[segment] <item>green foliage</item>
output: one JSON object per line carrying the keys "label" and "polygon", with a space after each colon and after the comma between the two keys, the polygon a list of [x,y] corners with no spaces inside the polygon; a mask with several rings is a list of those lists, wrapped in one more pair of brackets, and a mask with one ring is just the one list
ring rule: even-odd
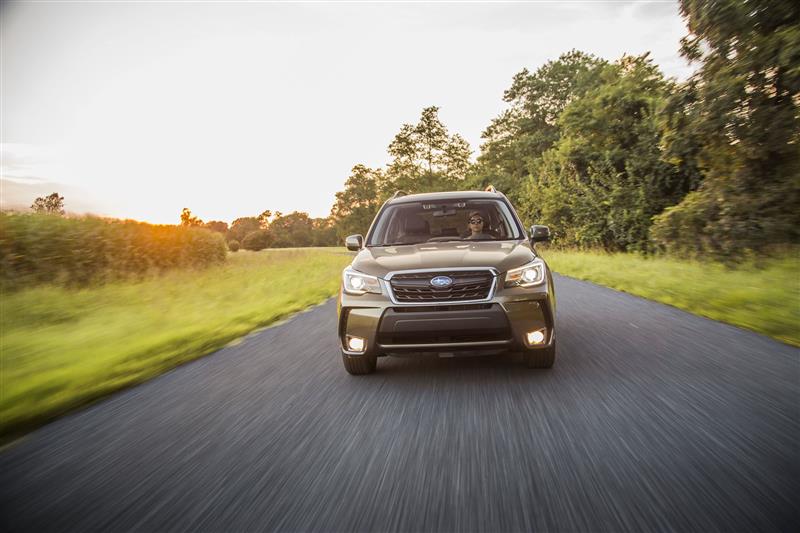
{"label": "green foliage", "polygon": [[417,125],[403,124],[400,130],[388,147],[388,152],[392,159],[386,170],[370,168],[361,164],[354,166],[342,192],[338,192],[330,216],[339,245],[348,234],[365,234],[380,207],[397,189],[412,193],[460,189],[467,187],[467,177],[472,170],[470,159],[471,151],[467,142],[458,134],[450,135],[438,117],[438,107],[433,106],[424,109]]}
{"label": "green foliage", "polygon": [[422,192],[459,189],[469,170],[471,150],[467,142],[458,134],[450,135],[438,116],[439,107],[432,106],[423,109],[419,122],[415,125],[403,124],[400,130],[388,147],[388,153],[393,159],[387,168],[386,177],[390,189],[405,190],[409,192]]}
{"label": "green foliage", "polygon": [[65,214],[64,205],[64,197],[60,196],[57,192],[55,192],[45,197],[37,197],[31,207],[34,212],[38,214],[57,215],[63,216]]}
{"label": "green foliage", "polygon": [[682,136],[697,139],[700,147],[694,157],[705,178],[698,192],[656,219],[653,235],[659,245],[670,250],[710,255],[730,261],[739,258],[742,250],[762,250],[777,243],[797,242],[800,235],[800,108],[800,3],[763,1],[739,2],[727,0],[712,3],[684,0],[680,6],[691,33],[682,41],[684,56],[700,64],[700,68],[682,90],[688,95]]}
{"label": "green foliage", "polygon": [[665,79],[646,54],[612,62],[573,50],[531,72],[525,69],[515,75],[503,99],[510,105],[483,132],[482,152],[474,166],[469,161],[469,146],[457,135],[450,136],[438,117],[438,107],[425,108],[417,125],[404,124],[388,148],[392,160],[385,172],[357,165],[337,198],[331,214],[340,240],[348,234],[365,233],[382,202],[396,189],[417,192],[460,189],[483,189],[489,182],[511,199],[526,222],[550,224],[558,244],[618,251],[666,251],[736,261],[748,250],[757,252],[800,240],[800,91],[800,3],[727,0],[714,1],[681,0],[681,11],[691,32],[682,41],[682,54],[701,66],[685,84]]}
{"label": "green foliage", "polygon": [[313,233],[313,239],[312,246],[318,247],[335,246],[339,243],[334,222],[330,216],[326,218],[316,218],[312,219]]}
{"label": "green foliage", "polygon": [[689,191],[687,181],[681,176],[680,169],[663,158],[661,147],[663,132],[661,116],[672,87],[663,77],[655,65],[646,56],[623,57],[620,61],[602,66],[594,77],[594,87],[564,107],[557,121],[561,131],[559,140],[534,163],[528,194],[528,214],[537,221],[553,226],[556,238],[561,244],[603,248],[609,250],[647,251],[649,229],[652,217],[679,200]]}
{"label": "green foliage", "polygon": [[260,229],[249,233],[246,235],[241,244],[242,248],[253,251],[261,250],[268,247],[272,244],[273,240],[271,232],[265,229]]}
{"label": "green foliage", "polygon": [[314,226],[313,222],[305,212],[293,212],[287,215],[281,215],[277,217],[270,223],[269,230],[274,240],[273,247],[305,247],[312,246],[314,242]]}
{"label": "green foliage", "polygon": [[70,285],[85,285],[89,283],[133,276],[139,276],[174,268],[203,267],[224,262],[227,252],[221,235],[199,228],[162,225],[153,225],[131,221],[108,220],[96,218],[66,218],[38,215],[20,215],[0,214],[0,281],[5,288],[15,289],[41,283],[62,283]]}
{"label": "green foliage", "polygon": [[[143,280],[118,282],[77,290],[56,286],[42,286],[4,294],[0,326],[3,348],[0,352],[3,392],[0,396],[0,439],[32,428],[44,421],[97,398],[164,372],[177,365],[216,350],[247,333],[328,298],[336,293],[340,282],[341,270],[352,258],[347,254],[310,250],[239,252],[222,265],[200,270],[172,270],[162,276]],[[219,236],[205,230],[191,230],[219,240]],[[303,271],[303,284],[296,283],[298,271]]]}
{"label": "green foliage", "polygon": [[212,221],[205,223],[203,227],[210,230],[221,234],[226,235],[228,231],[228,223],[221,221]]}
{"label": "green foliage", "polygon": [[235,240],[240,242],[242,248],[255,251],[267,248],[290,247],[330,246],[336,245],[337,241],[336,229],[331,218],[310,218],[306,212],[295,212],[285,215],[279,211],[273,212],[267,209],[257,217],[246,217],[235,220],[228,231],[228,237],[229,241]]}
{"label": "green foliage", "polygon": [[338,243],[343,243],[345,237],[352,234],[359,234],[366,235],[368,228],[381,205],[388,196],[388,183],[381,169],[372,169],[360,164],[353,167],[351,174],[346,181],[344,190],[336,193],[336,200],[332,208],[331,217],[335,222]]}
{"label": "green foliage", "polygon": [[254,231],[261,229],[261,223],[257,217],[242,217],[233,221],[228,231],[227,238],[229,240],[236,240],[242,243],[245,237],[245,236]]}
{"label": "green foliage", "polygon": [[484,141],[476,168],[469,179],[469,187],[480,189],[491,183],[499,190],[503,191],[515,205],[525,204],[525,189],[531,167],[557,142],[561,135],[558,119],[568,104],[580,97],[597,84],[597,78],[606,62],[591,55],[573,50],[544,65],[531,74],[526,68],[514,76],[511,87],[505,91],[503,99],[510,104],[509,108],[494,119],[482,134]]}
{"label": "green foliage", "polygon": [[240,248],[240,244],[237,240],[232,240],[227,242],[228,248],[231,252],[237,252]]}

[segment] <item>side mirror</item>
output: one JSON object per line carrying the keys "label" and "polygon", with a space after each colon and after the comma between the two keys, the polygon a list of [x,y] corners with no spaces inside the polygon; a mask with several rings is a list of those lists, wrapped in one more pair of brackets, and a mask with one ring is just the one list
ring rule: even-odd
{"label": "side mirror", "polygon": [[550,240],[550,232],[548,226],[540,225],[533,225],[530,229],[530,239],[531,243],[542,242]]}
{"label": "side mirror", "polygon": [[348,251],[356,251],[360,250],[363,246],[363,237],[359,233],[355,235],[351,235],[346,238],[345,245]]}

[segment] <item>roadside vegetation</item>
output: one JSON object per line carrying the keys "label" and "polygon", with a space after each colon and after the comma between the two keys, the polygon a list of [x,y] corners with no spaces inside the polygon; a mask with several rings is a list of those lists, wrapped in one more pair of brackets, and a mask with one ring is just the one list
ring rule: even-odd
{"label": "roadside vegetation", "polygon": [[155,225],[128,220],[105,219],[92,217],[76,218],[63,218],[58,212],[26,215],[0,213],[0,282],[6,292],[43,283],[82,286],[121,279],[143,277],[173,269],[200,268],[223,263],[227,254],[224,239],[218,234],[196,228],[167,225]]}
{"label": "roadside vegetation", "polygon": [[116,390],[140,382],[185,362],[211,352],[257,328],[265,326],[336,294],[342,269],[352,258],[339,249],[278,250],[233,253],[225,264],[201,270],[177,270],[140,281],[120,281],[80,289],[43,285],[3,294],[0,312],[2,388],[0,399],[0,437],[6,438],[26,431],[47,420]]}
{"label": "roadside vegetation", "polygon": [[355,165],[343,191],[337,193],[332,215],[340,239],[349,233],[364,233],[382,202],[398,189],[414,192],[460,189],[481,189],[491,183],[510,198],[527,224],[549,224],[557,246],[600,249],[611,252],[672,253],[735,264],[750,251],[764,255],[777,246],[800,243],[800,187],[797,180],[800,162],[800,3],[727,0],[716,2],[680,1],[680,10],[690,32],[680,42],[682,56],[695,66],[694,74],[685,82],[665,77],[648,53],[609,60],[573,49],[532,71],[523,68],[512,79],[502,98],[508,106],[485,127],[476,163],[468,161],[472,148],[439,121],[437,106],[424,109],[417,124],[404,124],[388,146],[389,163],[384,169]]}
{"label": "roadside vegetation", "polygon": [[733,269],[723,264],[662,257],[649,257],[633,254],[568,251],[549,250],[541,252],[553,270],[564,275],[593,282],[680,308],[696,314],[762,333],[800,348],[800,279],[797,254],[788,254],[783,258],[770,259],[757,267],[751,262],[738,265]]}
{"label": "roadside vegetation", "polygon": [[[143,380],[334,294],[348,255],[319,250],[253,252],[288,247],[341,246],[347,234],[365,233],[382,203],[398,189],[411,193],[447,190],[475,190],[492,184],[511,199],[526,224],[549,224],[555,247],[546,253],[556,271],[624,290],[798,344],[798,259],[770,253],[777,249],[795,249],[800,241],[800,149],[800,3],[726,0],[710,3],[680,0],[680,9],[690,31],[681,41],[682,55],[697,67],[686,82],[665,77],[647,54],[608,60],[573,49],[532,72],[524,68],[513,77],[503,97],[508,107],[486,126],[477,162],[466,139],[447,130],[435,105],[423,109],[416,124],[403,124],[387,146],[388,164],[381,169],[355,163],[327,218],[312,218],[305,212],[247,214],[230,222],[204,221],[184,207],[178,225],[160,226],[131,221],[65,217],[65,199],[57,193],[34,200],[31,214],[0,214],[0,434],[14,433],[121,387]],[[558,252],[556,248],[597,249],[606,253]]]}
{"label": "roadside vegetation", "polygon": [[448,190],[480,190],[491,184],[510,198],[526,224],[548,224],[557,246],[659,255],[665,252],[733,264],[750,252],[765,254],[778,247],[800,243],[800,188],[797,178],[800,167],[800,28],[800,3],[726,0],[715,2],[679,1],[680,9],[689,31],[680,42],[681,53],[695,68],[686,81],[666,77],[648,54],[607,59],[573,49],[531,71],[524,67],[513,76],[502,97],[507,107],[485,126],[477,160],[471,158],[475,151],[459,133],[449,131],[434,105],[423,108],[416,123],[399,124],[396,135],[387,141],[387,164],[381,168],[355,163],[327,218],[311,218],[303,212],[284,214],[267,211],[226,223],[217,221],[204,222],[185,209],[181,224],[203,226],[223,234],[230,246],[253,250],[272,247],[337,245],[349,234],[365,234],[378,209],[397,189],[412,193]]}

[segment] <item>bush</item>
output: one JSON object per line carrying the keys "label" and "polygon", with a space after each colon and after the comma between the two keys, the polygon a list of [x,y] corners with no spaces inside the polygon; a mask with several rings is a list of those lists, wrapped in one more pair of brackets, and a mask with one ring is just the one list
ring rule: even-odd
{"label": "bush", "polygon": [[682,202],[676,206],[666,208],[664,212],[654,218],[650,233],[652,242],[660,251],[664,251],[671,255],[687,255],[693,257],[701,257],[705,255],[717,256],[721,251],[720,243],[715,240],[708,230],[709,223],[718,216],[718,209],[712,198],[706,191],[701,189],[688,194]]}
{"label": "bush", "polygon": [[239,241],[235,240],[232,240],[227,243],[228,247],[228,249],[232,252],[236,252],[240,249],[240,245]]}
{"label": "bush", "polygon": [[89,283],[133,276],[139,276],[174,268],[203,267],[224,262],[226,255],[224,239],[220,234],[199,228],[149,224],[137,222],[94,218],[65,218],[41,215],[0,214],[0,281],[4,287],[15,288],[42,283],[62,283],[70,285],[85,285]]}
{"label": "bush", "polygon": [[255,251],[261,250],[270,246],[273,240],[271,233],[267,230],[262,229],[247,234],[242,242],[242,247],[245,249]]}
{"label": "bush", "polygon": [[798,188],[789,182],[765,184],[757,194],[750,191],[743,185],[741,177],[708,176],[700,188],[686,196],[681,203],[667,209],[655,218],[650,234],[652,242],[660,249],[672,254],[681,254],[702,258],[706,257],[727,263],[737,263],[748,257],[767,254],[786,246],[796,245],[800,239],[800,220],[799,211],[790,207],[798,204]]}

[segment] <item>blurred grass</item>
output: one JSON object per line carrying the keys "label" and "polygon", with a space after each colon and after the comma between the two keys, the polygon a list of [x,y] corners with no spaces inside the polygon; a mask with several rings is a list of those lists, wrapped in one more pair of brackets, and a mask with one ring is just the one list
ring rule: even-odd
{"label": "blurred grass", "polygon": [[139,282],[117,282],[91,288],[73,289],[57,286],[41,286],[3,294],[0,303],[0,437],[8,439],[65,412],[116,390],[145,380],[185,362],[218,349],[238,337],[326,299],[338,291],[341,269],[353,259],[340,248],[319,249],[287,249],[232,253],[224,265],[201,270],[177,270]]}
{"label": "blurred grass", "polygon": [[757,267],[751,263],[741,264],[734,269],[715,263],[663,258],[647,258],[632,254],[608,254],[597,252],[543,250],[542,255],[554,271],[568,276],[593,282],[680,308],[693,313],[765,334],[789,344],[800,347],[800,263],[796,254],[779,258],[763,260]]}

